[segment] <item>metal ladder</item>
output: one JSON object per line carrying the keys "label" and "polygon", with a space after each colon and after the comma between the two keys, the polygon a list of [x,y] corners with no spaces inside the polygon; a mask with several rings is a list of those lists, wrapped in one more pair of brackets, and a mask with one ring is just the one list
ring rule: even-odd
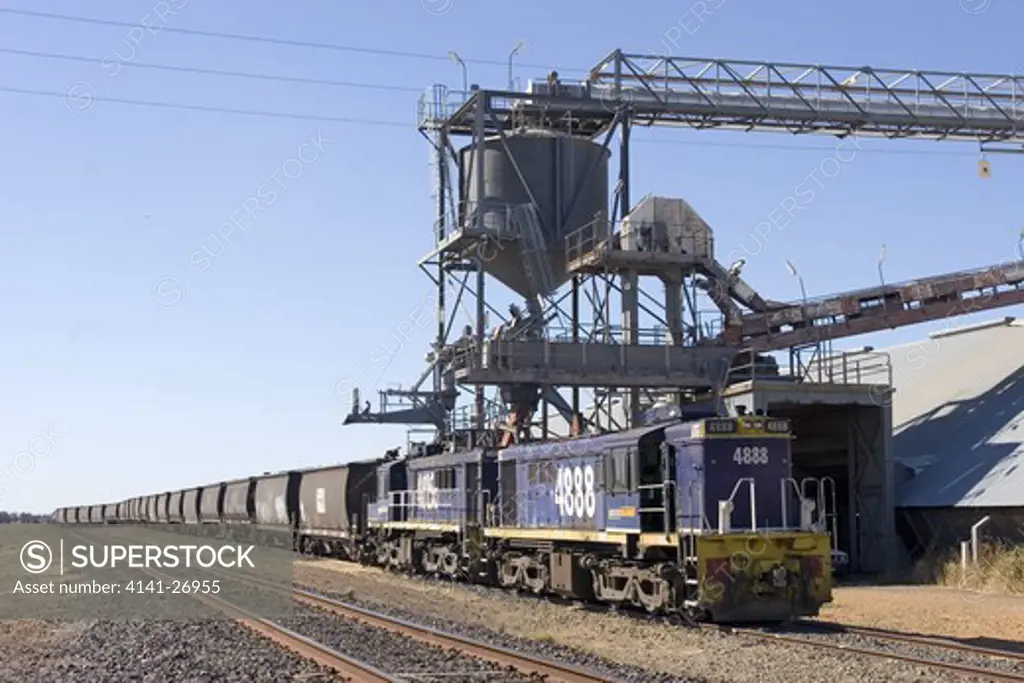
{"label": "metal ladder", "polygon": [[[698,557],[697,552],[697,538],[696,529],[691,527],[688,533],[679,528],[678,532],[682,537],[679,549],[679,560],[680,566],[684,567],[684,582],[687,591],[683,601],[684,608],[699,609],[701,604]],[[687,511],[687,519],[693,521],[696,517],[699,521],[698,527],[703,531],[706,521],[703,509],[703,495],[695,495],[694,482],[691,481],[688,492]]]}
{"label": "metal ladder", "polygon": [[[834,479],[828,475],[819,479],[807,477],[800,481],[800,494],[805,498],[817,501],[820,521],[831,536],[831,544],[833,552],[838,550],[838,518],[836,484]],[[814,496],[808,495],[808,484],[818,484]]]}

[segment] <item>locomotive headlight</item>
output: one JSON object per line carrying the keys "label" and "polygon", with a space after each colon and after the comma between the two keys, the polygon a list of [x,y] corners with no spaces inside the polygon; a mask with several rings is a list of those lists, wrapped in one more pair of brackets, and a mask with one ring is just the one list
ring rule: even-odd
{"label": "locomotive headlight", "polygon": [[713,434],[732,433],[736,431],[736,421],[732,419],[718,419],[714,420],[706,420],[706,432]]}

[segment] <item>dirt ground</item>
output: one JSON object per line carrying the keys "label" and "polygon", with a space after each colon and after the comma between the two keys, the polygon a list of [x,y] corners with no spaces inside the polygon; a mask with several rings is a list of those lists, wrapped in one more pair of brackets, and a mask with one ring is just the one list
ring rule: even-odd
{"label": "dirt ground", "polygon": [[[833,602],[824,607],[819,619],[823,621],[908,633],[946,637],[969,641],[988,639],[1021,643],[1024,649],[1024,597],[968,592],[949,587],[909,585],[905,586],[840,586],[833,589]],[[377,592],[371,588],[374,580],[385,580],[395,596],[416,602],[425,601],[436,607],[445,600],[438,595],[450,597],[453,588],[436,581],[427,589],[417,582],[384,573],[377,569],[333,561],[309,561],[296,564],[296,578],[301,581],[322,578],[324,570],[343,573],[347,578],[346,589],[358,593],[362,587],[371,595]],[[459,602],[467,599],[470,605],[452,604],[447,608],[456,612],[470,611],[483,606],[486,598],[469,593],[460,596]]]}
{"label": "dirt ground", "polygon": [[[703,676],[706,680],[755,682],[820,680],[822,666],[830,671],[830,681],[858,681],[937,680],[932,672],[907,672],[893,662],[856,661],[812,648],[766,644],[692,629],[615,612],[597,612],[497,590],[475,589],[438,580],[416,580],[367,567],[329,560],[298,561],[294,568],[295,581],[373,604],[399,607],[406,613],[450,620],[512,636],[561,645],[633,666],[648,667],[655,661],[658,669],[672,674]],[[1003,607],[997,615],[995,601],[970,604],[953,594],[944,606],[929,593],[844,588],[837,596],[837,604],[822,617],[827,620],[921,633],[952,632],[952,626],[959,626],[958,635],[971,637],[1008,632],[1004,622],[1010,618],[1024,622]],[[964,613],[978,614],[973,631],[954,622],[965,621]],[[767,675],[777,669],[786,675]],[[960,615],[946,614],[955,608]],[[902,614],[894,614],[893,604]]]}
{"label": "dirt ground", "polygon": [[850,586],[834,588],[834,601],[823,609],[820,618],[826,621],[910,633],[949,637],[980,644],[985,640],[1024,643],[1024,597],[976,593],[947,587],[929,586]]}

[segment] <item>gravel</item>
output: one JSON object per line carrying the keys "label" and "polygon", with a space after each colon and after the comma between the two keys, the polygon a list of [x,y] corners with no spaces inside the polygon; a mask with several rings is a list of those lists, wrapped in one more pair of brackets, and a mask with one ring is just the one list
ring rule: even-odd
{"label": "gravel", "polygon": [[249,681],[281,682],[299,680],[323,682],[344,680],[331,671],[290,653],[227,618],[184,622],[172,621],[112,621],[47,623],[48,629],[37,641],[15,644],[6,639],[0,642],[0,683],[71,681],[79,683],[187,681],[191,683]]}
{"label": "gravel", "polygon": [[[561,646],[551,640],[524,640],[470,626],[462,622],[430,617],[375,602],[355,599],[350,592],[334,592],[311,585],[296,584],[297,588],[329,597],[345,603],[397,617],[413,623],[430,627],[443,632],[461,636],[521,653],[541,657],[564,664],[569,664],[604,676],[610,680],[626,683],[706,683],[707,679],[696,677],[682,677],[641,667],[634,667],[607,660],[587,652]],[[471,590],[488,590],[473,586]]]}
{"label": "gravel", "polygon": [[726,632],[688,628],[668,620],[591,609],[478,586],[459,585],[394,575],[387,572],[322,561],[305,564],[297,574],[302,588],[431,627],[514,650],[578,665],[620,681],[697,681],[741,683],[793,683],[801,681],[858,682],[934,682],[972,680],[929,667],[847,653],[763,641]]}
{"label": "gravel", "polygon": [[504,667],[450,650],[419,642],[409,637],[374,627],[315,608],[297,608],[295,617],[279,620],[282,625],[386,672],[401,678],[408,677],[422,683],[471,683],[483,681],[505,681],[512,683],[545,680],[541,677],[523,674],[513,669]]}
{"label": "gravel", "polygon": [[[543,681],[542,677],[524,674],[510,667],[504,667],[479,658],[463,654],[456,648],[445,649],[389,630],[368,625],[362,622],[296,601],[290,615],[274,618],[275,622],[291,630],[392,675],[425,683],[475,683],[497,681],[512,683]],[[248,593],[247,602],[259,602],[278,592],[269,589],[249,585],[245,589]],[[656,680],[648,677],[641,680]]]}

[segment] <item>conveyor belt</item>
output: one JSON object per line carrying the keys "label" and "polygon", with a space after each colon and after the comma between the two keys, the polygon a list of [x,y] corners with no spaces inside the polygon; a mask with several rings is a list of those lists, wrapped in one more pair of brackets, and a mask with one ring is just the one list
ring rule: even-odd
{"label": "conveyor belt", "polygon": [[777,350],[822,340],[843,338],[935,320],[1001,308],[1024,303],[1024,260],[968,271],[957,272],[901,283],[840,293],[821,298],[784,305],[771,310],[742,315],[726,334],[726,341],[759,351]]}

